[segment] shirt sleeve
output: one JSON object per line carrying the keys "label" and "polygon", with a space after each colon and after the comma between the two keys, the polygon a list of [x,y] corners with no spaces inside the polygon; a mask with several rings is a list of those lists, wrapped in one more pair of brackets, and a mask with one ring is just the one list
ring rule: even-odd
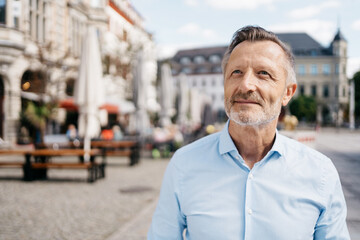
{"label": "shirt sleeve", "polygon": [[315,228],[315,232],[314,237],[315,240],[350,240],[350,238],[346,222],[346,218],[347,212],[346,204],[341,185],[338,173],[334,166],[332,164],[331,168],[326,170],[327,176],[324,180],[327,187],[326,202],[326,206],[321,212]]}
{"label": "shirt sleeve", "polygon": [[186,226],[185,217],[181,211],[179,197],[180,194],[179,189],[179,171],[171,160],[165,172],[165,173],[160,193],[160,195],[157,207],[153,216],[151,226],[148,233],[148,240],[176,240],[183,239],[183,232]]}

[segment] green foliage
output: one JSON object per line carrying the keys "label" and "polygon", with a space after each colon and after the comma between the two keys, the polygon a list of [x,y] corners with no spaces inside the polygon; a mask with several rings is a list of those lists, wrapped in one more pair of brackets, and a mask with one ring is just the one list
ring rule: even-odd
{"label": "green foliage", "polygon": [[356,119],[360,119],[360,71],[359,71],[354,74],[353,78],[355,86],[355,115]]}
{"label": "green foliage", "polygon": [[21,122],[23,126],[28,126],[39,131],[41,135],[41,142],[43,142],[43,139],[45,132],[47,120],[51,118],[52,110],[58,105],[55,103],[46,103],[48,104],[40,103],[36,103],[30,101],[28,101],[25,109],[20,115]]}
{"label": "green foliage", "polygon": [[310,96],[298,96],[298,97],[292,100],[289,106],[291,114],[296,116],[300,121],[313,122],[315,122],[316,118],[317,105],[316,100],[314,97]]}
{"label": "green foliage", "polygon": [[33,103],[34,102],[29,102],[25,110],[24,115],[27,119],[35,128],[40,129],[45,129],[46,125],[46,121],[49,116],[50,116],[50,112],[46,105],[42,105],[38,106]]}

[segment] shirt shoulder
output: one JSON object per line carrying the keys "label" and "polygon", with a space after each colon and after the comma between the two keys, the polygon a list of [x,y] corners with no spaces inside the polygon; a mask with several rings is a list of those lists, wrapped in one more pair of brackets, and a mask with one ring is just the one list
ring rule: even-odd
{"label": "shirt shoulder", "polygon": [[204,137],[184,146],[176,151],[171,161],[171,162],[177,166],[185,166],[189,164],[194,164],[205,159],[209,158],[205,156],[212,156],[217,155],[219,151],[218,149],[220,134],[222,133],[218,132]]}
{"label": "shirt shoulder", "polygon": [[322,153],[306,145],[295,140],[279,134],[283,145],[283,156],[285,159],[289,168],[297,172],[301,172],[301,174],[308,174],[310,178],[317,179],[318,189],[323,196],[327,194],[327,188],[331,187],[335,182],[339,181],[339,176],[337,170],[334,165],[331,159]]}

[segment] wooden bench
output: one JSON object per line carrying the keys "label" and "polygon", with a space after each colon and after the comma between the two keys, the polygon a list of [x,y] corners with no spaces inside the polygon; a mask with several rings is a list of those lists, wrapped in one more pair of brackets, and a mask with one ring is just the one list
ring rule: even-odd
{"label": "wooden bench", "polygon": [[0,161],[0,167],[8,167],[12,166],[17,167],[23,167],[24,179],[25,181],[29,181],[39,179],[47,179],[47,169],[87,169],[89,173],[88,174],[88,182],[93,182],[100,178],[103,178],[105,175],[105,164],[95,162],[95,157],[100,155],[101,151],[97,149],[91,149],[88,153],[91,157],[89,162],[55,162],[49,161],[50,157],[73,156],[77,157],[84,156],[85,152],[83,149],[59,149],[55,150],[51,149],[37,149],[33,150],[0,150],[0,155],[22,155],[26,157],[24,163],[12,161]]}
{"label": "wooden bench", "polygon": [[[0,149],[0,156],[12,156],[16,155],[23,156],[29,155],[32,150],[33,149]],[[7,160],[6,161],[0,160],[0,167],[19,168],[23,168],[25,162],[24,160],[20,161],[16,160],[11,161]]]}
{"label": "wooden bench", "polygon": [[[95,140],[91,142],[91,149],[100,149],[104,164],[106,161],[106,156],[116,156],[129,157],[130,161],[129,165],[132,166],[138,163],[140,159],[140,145],[138,141],[134,140],[122,140],[118,141],[108,140]],[[80,149],[84,146],[82,142],[64,142],[62,143],[45,143],[37,144],[36,147],[38,149],[55,149],[53,150],[67,148]]]}
{"label": "wooden bench", "polygon": [[92,141],[91,143],[91,147],[93,148],[97,148],[101,149],[103,158],[103,162],[106,162],[106,157],[109,156],[122,156],[129,157],[130,161],[129,165],[132,166],[138,163],[139,163],[140,157],[140,145],[138,141],[128,140],[115,141],[111,140],[103,140],[101,141]]}
{"label": "wooden bench", "polygon": [[30,168],[30,174],[34,174],[27,177],[29,180],[38,179],[42,179],[47,178],[47,169],[88,169],[88,182],[93,182],[100,178],[105,178],[105,163],[95,163],[95,157],[101,155],[101,151],[97,149],[91,149],[88,153],[90,156],[90,161],[88,162],[81,161],[75,162],[53,162],[48,158],[55,157],[70,156],[81,157],[85,155],[85,150],[81,149],[37,149],[33,151],[32,150],[31,155],[35,161],[31,162],[29,166],[24,166]]}

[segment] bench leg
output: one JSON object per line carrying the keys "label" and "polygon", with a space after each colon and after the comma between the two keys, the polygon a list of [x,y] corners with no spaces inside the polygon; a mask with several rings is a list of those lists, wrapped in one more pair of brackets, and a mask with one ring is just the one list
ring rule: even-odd
{"label": "bench leg", "polygon": [[91,183],[95,181],[96,181],[97,177],[96,168],[96,166],[90,166],[92,167],[88,168],[88,182],[92,182]]}
{"label": "bench leg", "polygon": [[130,156],[130,166],[136,165],[139,161],[140,157],[140,152],[138,148],[134,148],[134,150],[133,148]]}
{"label": "bench leg", "polygon": [[23,167],[23,176],[24,176],[23,180],[26,181],[32,181],[34,179],[32,170],[31,165],[27,164],[24,164]]}

